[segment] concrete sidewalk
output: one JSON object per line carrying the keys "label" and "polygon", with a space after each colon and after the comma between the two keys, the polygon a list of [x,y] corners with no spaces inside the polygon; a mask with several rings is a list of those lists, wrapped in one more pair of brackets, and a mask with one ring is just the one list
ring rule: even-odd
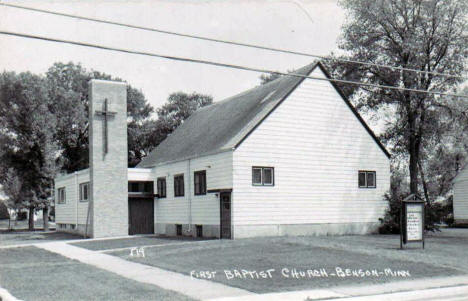
{"label": "concrete sidewalk", "polygon": [[63,242],[52,242],[50,243],[44,243],[36,244],[36,247],[59,254],[65,257],[76,260],[117,274],[124,277],[144,283],[152,284],[162,288],[174,291],[183,294],[192,298],[204,300],[226,297],[245,297],[254,293],[240,289],[231,287],[218,283],[200,279],[194,279],[185,275],[145,265],[124,260],[120,258],[105,254],[73,246]]}
{"label": "concrete sidewalk", "polygon": [[[246,296],[241,298],[236,298],[236,297],[216,299],[210,301],[290,301],[318,300],[339,301],[392,301],[396,300],[405,301],[464,301],[468,300],[468,286],[456,286],[454,287],[448,287],[427,289],[390,293],[385,293],[370,295],[348,297],[338,294],[334,296],[330,295],[330,291],[326,290],[315,290],[267,294]],[[365,287],[361,287],[361,291],[365,291]]]}

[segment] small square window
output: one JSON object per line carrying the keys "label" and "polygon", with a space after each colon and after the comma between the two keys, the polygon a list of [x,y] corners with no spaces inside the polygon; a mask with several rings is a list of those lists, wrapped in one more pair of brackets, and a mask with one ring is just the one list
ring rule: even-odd
{"label": "small square window", "polygon": [[359,171],[358,176],[358,184],[359,188],[376,188],[376,172],[374,171]]}
{"label": "small square window", "polygon": [[273,186],[274,184],[274,168],[272,167],[252,167],[252,185],[257,186]]}

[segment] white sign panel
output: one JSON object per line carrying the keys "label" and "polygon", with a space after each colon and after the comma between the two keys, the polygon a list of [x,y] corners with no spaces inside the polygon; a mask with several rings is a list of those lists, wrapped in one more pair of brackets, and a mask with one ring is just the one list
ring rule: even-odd
{"label": "white sign panel", "polygon": [[419,241],[423,239],[423,206],[419,204],[406,204],[407,208],[406,212],[407,218],[406,217],[407,224],[406,222],[407,241]]}

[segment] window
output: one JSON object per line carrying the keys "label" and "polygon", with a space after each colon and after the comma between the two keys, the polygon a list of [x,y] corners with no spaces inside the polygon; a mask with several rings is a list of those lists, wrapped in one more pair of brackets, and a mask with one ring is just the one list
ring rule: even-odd
{"label": "window", "polygon": [[182,225],[180,224],[176,224],[176,235],[178,236],[182,236]]}
{"label": "window", "polygon": [[359,188],[376,188],[376,172],[374,171],[359,171],[358,178],[358,182]]}
{"label": "window", "polygon": [[274,168],[272,167],[253,167],[252,170],[252,185],[259,186],[273,186],[274,184]]}
{"label": "window", "polygon": [[177,197],[184,196],[184,176],[183,174],[181,175],[175,175],[174,178],[174,196]]}
{"label": "window", "polygon": [[157,179],[157,193],[159,198],[165,198],[166,196],[166,179],[165,177],[161,177]]}
{"label": "window", "polygon": [[153,192],[153,182],[151,181],[142,181],[140,182],[129,182],[128,185],[128,192],[132,194],[152,194]]}
{"label": "window", "polygon": [[139,184],[138,182],[132,182],[130,183],[129,184],[129,192],[138,192],[140,191]]}
{"label": "window", "polygon": [[203,237],[203,230],[202,225],[196,225],[196,236],[199,237]]}
{"label": "window", "polygon": [[65,187],[60,187],[62,188],[58,188],[57,193],[58,203],[60,204],[64,204],[66,201],[66,194]]}
{"label": "window", "polygon": [[87,202],[89,199],[89,182],[85,182],[87,183],[81,183],[79,186],[79,200],[82,202]]}
{"label": "window", "polygon": [[194,172],[194,194],[197,195],[205,195],[206,193],[206,171],[196,171],[198,172]]}

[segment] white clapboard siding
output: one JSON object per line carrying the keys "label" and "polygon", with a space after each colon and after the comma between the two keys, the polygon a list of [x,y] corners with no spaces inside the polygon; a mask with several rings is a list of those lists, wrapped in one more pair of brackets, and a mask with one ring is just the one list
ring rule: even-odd
{"label": "white clapboard siding", "polygon": [[58,189],[65,186],[66,192],[66,202],[63,204],[59,204],[57,200],[55,203],[55,209],[56,223],[73,224],[85,224],[86,222],[88,207],[88,202],[82,202],[78,200],[79,196],[79,184],[89,182],[89,169],[85,169],[74,173],[57,177],[55,180],[55,196],[58,197]]}
{"label": "white clapboard siding", "polygon": [[[207,184],[207,190],[214,189],[228,189],[232,188],[232,151],[201,157],[195,159],[182,161],[156,166],[154,172],[155,176],[154,180],[156,192],[157,177],[166,177],[166,181],[167,197],[159,199],[155,202],[155,223],[186,224],[190,223],[190,210],[192,214],[191,221],[192,224],[206,224],[215,225],[219,224],[219,203],[218,199],[214,193],[208,193],[204,195],[195,196],[193,187],[194,183],[194,171],[206,170]],[[184,179],[185,195],[182,197],[174,197],[174,188],[173,179],[175,175],[184,173]]]}
{"label": "white clapboard siding", "polygon": [[[233,225],[328,223],[377,222],[382,217],[387,206],[382,196],[390,187],[390,161],[329,82],[306,79],[298,88],[263,121],[233,153]],[[274,167],[275,183],[274,187],[262,186],[252,186],[252,166]],[[358,188],[358,170],[367,170],[376,171],[377,188],[373,189]],[[323,73],[317,68],[312,75],[324,77]]]}
{"label": "white clapboard siding", "polygon": [[464,169],[458,174],[454,181],[454,197],[453,201],[454,213],[454,220],[468,220],[468,165],[466,165]]}
{"label": "white clapboard siding", "polygon": [[128,180],[129,182],[134,181],[153,181],[154,175],[153,170],[149,168],[128,168]]}

